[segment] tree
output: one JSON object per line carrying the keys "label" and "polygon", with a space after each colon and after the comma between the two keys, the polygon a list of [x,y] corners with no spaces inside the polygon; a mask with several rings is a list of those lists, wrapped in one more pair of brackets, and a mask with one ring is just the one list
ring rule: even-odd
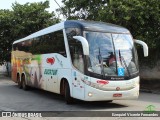
{"label": "tree", "polygon": [[14,29],[13,33],[19,36],[17,37],[20,38],[25,37],[25,36],[37,31],[43,28],[47,27],[56,23],[59,22],[59,19],[55,17],[55,16],[54,12],[50,13],[48,11],[44,10],[49,7],[49,1],[44,1],[46,2],[31,3],[27,3],[23,5],[22,5],[18,3],[17,2],[12,5],[12,8],[14,12],[13,14],[14,16],[13,20]]}
{"label": "tree", "polygon": [[9,51],[11,48],[11,43],[10,40],[9,42],[10,38],[12,38],[11,33],[11,25],[12,27],[11,21],[11,17],[13,12],[9,10],[0,10],[0,64],[2,64],[5,60],[8,61],[10,59],[8,53],[9,55]]}
{"label": "tree", "polygon": [[44,1],[46,2],[25,3],[27,4],[22,5],[16,2],[13,4],[12,5],[12,9],[14,10],[0,10],[0,52],[0,61],[1,65],[4,61],[10,61],[10,54],[12,46],[13,41],[17,40],[21,38],[25,37],[30,34],[40,30],[56,23],[60,21],[57,17],[56,19],[54,12],[50,13],[45,9],[49,7],[49,1]]}

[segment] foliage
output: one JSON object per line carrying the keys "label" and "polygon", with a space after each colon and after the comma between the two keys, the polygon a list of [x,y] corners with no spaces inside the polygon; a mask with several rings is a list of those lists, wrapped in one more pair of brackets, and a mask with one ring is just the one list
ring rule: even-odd
{"label": "foliage", "polygon": [[45,9],[49,7],[49,1],[44,1],[46,2],[25,3],[27,4],[22,5],[16,2],[13,4],[12,5],[12,9],[14,10],[0,10],[0,52],[0,63],[2,63],[5,61],[10,61],[10,54],[12,46],[13,41],[17,40],[37,31],[54,24],[60,21],[57,17],[56,19],[54,12],[50,13]]}
{"label": "foliage", "polygon": [[[11,35],[11,25],[12,27],[11,21],[11,17],[13,13],[11,12],[13,11],[5,10],[0,10],[0,64],[3,63],[3,62],[6,57],[7,61],[9,59],[8,54],[9,48],[10,50],[9,45],[11,48],[10,44],[11,46],[10,38],[14,37],[12,36]],[[9,37],[10,36],[12,37]]]}

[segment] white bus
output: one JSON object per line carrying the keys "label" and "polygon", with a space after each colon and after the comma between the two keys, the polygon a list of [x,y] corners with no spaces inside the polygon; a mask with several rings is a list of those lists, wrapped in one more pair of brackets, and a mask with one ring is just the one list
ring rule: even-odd
{"label": "white bus", "polygon": [[131,35],[129,31],[125,28],[115,25],[101,22],[89,21],[67,20],[34,33],[13,43],[12,54],[12,80],[18,83],[19,88],[22,88],[26,90],[28,86],[34,87],[59,94],[64,95],[67,103],[72,103],[72,99],[74,98],[86,101],[110,101],[120,99],[136,99],[139,95],[139,84],[140,80],[139,76],[138,59],[137,54],[134,43],[137,43],[143,46],[144,56],[148,56],[148,46],[143,42],[139,40],[134,40]]}

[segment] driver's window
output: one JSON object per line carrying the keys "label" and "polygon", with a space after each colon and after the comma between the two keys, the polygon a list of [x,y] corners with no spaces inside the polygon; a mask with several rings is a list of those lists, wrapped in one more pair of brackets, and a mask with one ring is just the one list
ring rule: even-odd
{"label": "driver's window", "polygon": [[111,35],[110,33],[91,32],[86,32],[86,39],[88,40],[89,46],[89,56],[88,67],[88,71],[92,72],[92,73],[108,75],[116,75],[116,66],[115,62],[116,60],[115,58],[113,45]]}
{"label": "driver's window", "polygon": [[70,52],[72,63],[75,68],[84,73],[84,61],[83,57],[84,58],[82,46],[81,42],[75,39],[73,39],[73,36],[76,36],[81,35],[79,29],[75,28],[67,28],[66,31],[66,33],[68,41]]}

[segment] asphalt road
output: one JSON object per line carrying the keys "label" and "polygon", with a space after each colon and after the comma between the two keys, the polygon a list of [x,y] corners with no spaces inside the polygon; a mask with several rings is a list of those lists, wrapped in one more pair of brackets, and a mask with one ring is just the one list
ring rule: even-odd
{"label": "asphalt road", "polygon": [[[146,106],[152,105],[154,106],[154,110],[159,111],[160,111],[160,94],[155,94],[140,92],[140,97],[136,100],[116,100],[111,103],[103,102],[89,102],[77,101],[72,105],[67,105],[63,97],[59,95],[44,91],[36,89],[31,89],[27,91],[18,88],[17,84],[12,81],[10,80],[12,79],[0,75],[0,111],[142,111],[146,110]],[[127,120],[129,119],[124,117],[117,117],[111,118],[112,117],[106,119]],[[136,119],[145,119],[143,120],[150,119],[156,119],[158,120],[160,118],[156,118],[150,117],[152,118],[145,118],[147,117],[140,118],[136,117]],[[104,119],[106,118],[99,117],[94,117],[95,120]],[[58,119],[74,119],[75,118],[68,118],[70,117],[64,118],[60,118],[59,116]],[[46,120],[53,119],[53,118],[41,118],[42,119]],[[90,119],[88,117],[84,119]],[[77,118],[75,119],[80,119],[81,118]],[[39,118],[37,118],[37,119],[41,119]],[[55,119],[57,119],[58,118],[54,118]]]}

